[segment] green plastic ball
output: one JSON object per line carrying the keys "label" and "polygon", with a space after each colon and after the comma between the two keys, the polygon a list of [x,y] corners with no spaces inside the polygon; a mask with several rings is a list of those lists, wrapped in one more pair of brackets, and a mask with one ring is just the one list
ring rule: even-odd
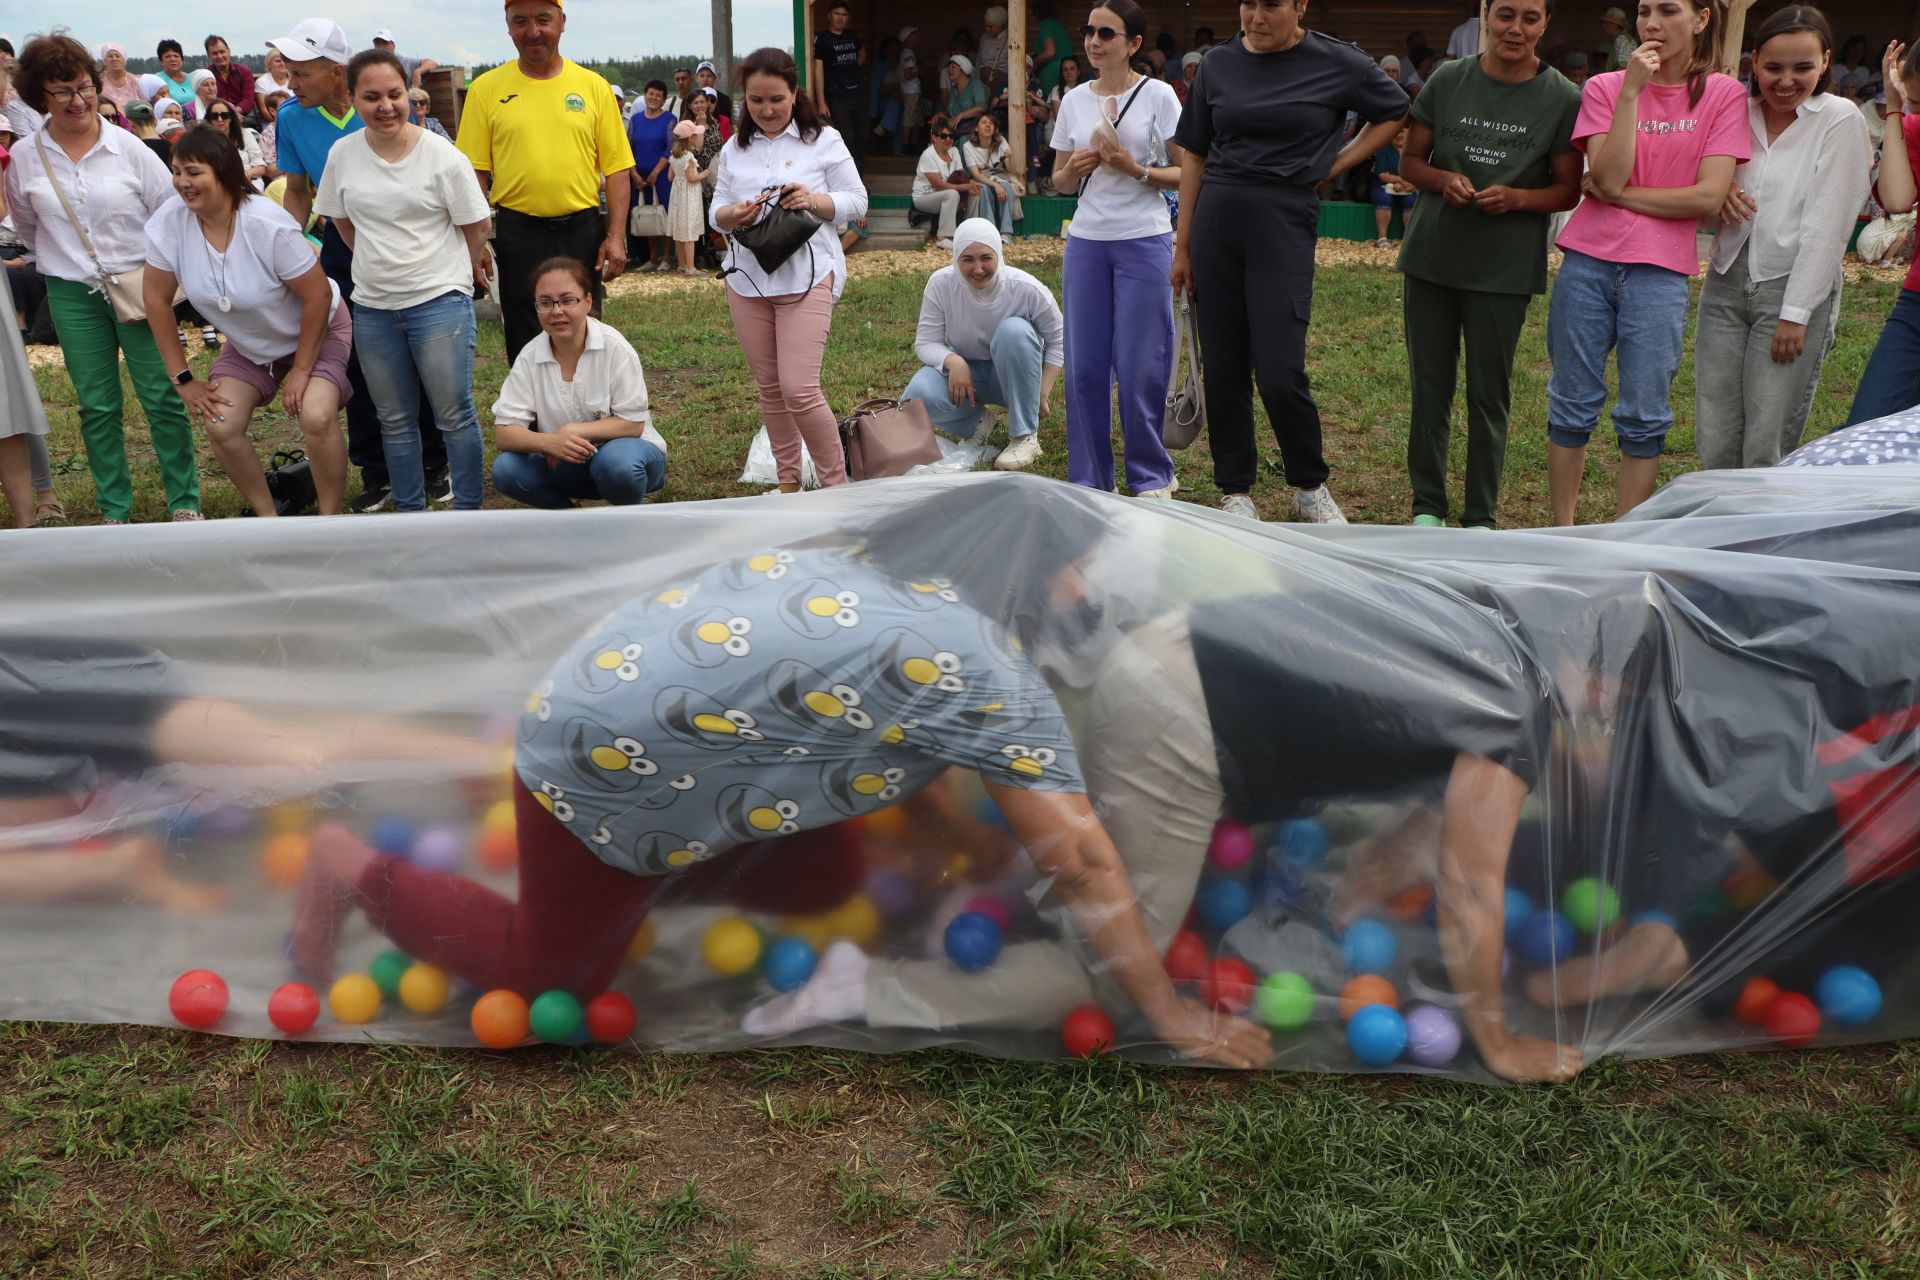
{"label": "green plastic ball", "polygon": [[529,1027],[535,1036],[550,1043],[567,1043],[575,1034],[581,1025],[583,1014],[581,1005],[574,996],[562,990],[549,990],[538,996],[532,1003],[529,1013]]}
{"label": "green plastic ball", "polygon": [[369,966],[369,974],[387,1000],[397,998],[401,979],[414,962],[402,951],[394,949],[381,952]]}
{"label": "green plastic ball", "polygon": [[1561,900],[1561,911],[1580,933],[1589,935],[1599,933],[1613,924],[1620,913],[1620,900],[1617,891],[1611,886],[1595,878],[1586,877],[1574,881],[1564,890]]}
{"label": "green plastic ball", "polygon": [[1305,1025],[1314,1014],[1315,994],[1309,982],[1299,973],[1279,970],[1262,981],[1256,991],[1255,1004],[1259,1019],[1276,1030],[1293,1030]]}

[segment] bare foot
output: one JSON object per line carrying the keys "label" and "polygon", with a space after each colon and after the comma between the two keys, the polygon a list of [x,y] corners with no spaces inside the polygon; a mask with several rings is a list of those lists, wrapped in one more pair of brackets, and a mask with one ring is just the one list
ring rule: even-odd
{"label": "bare foot", "polygon": [[378,855],[349,830],[337,824],[328,824],[315,832],[297,896],[290,943],[293,961],[310,981],[324,984],[332,979],[339,929],[352,903],[354,889],[366,869]]}
{"label": "bare foot", "polygon": [[1492,1047],[1481,1046],[1481,1056],[1488,1068],[1501,1078],[1513,1081],[1531,1081],[1561,1083],[1571,1079],[1583,1066],[1582,1056],[1578,1048],[1533,1036],[1511,1035]]}
{"label": "bare foot", "polygon": [[1685,975],[1689,962],[1686,947],[1676,932],[1664,923],[1650,921],[1635,925],[1597,957],[1577,957],[1564,961],[1558,968],[1536,972],[1526,980],[1528,998],[1545,1007],[1583,1005],[1595,998],[1666,989]]}

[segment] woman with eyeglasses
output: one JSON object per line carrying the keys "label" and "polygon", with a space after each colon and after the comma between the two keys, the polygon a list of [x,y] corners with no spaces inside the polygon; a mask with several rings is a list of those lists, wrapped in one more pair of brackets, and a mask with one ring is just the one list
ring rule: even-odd
{"label": "woman with eyeglasses", "polygon": [[549,509],[571,508],[580,500],[600,500],[615,505],[638,505],[664,484],[667,445],[653,425],[641,361],[624,334],[591,316],[592,277],[584,262],[559,256],[537,266],[532,287],[542,332],[519,353],[492,409],[497,453],[492,472],[496,492],[530,506]]}
{"label": "woman with eyeglasses", "polygon": [[[1256,382],[1279,443],[1295,520],[1319,523],[1346,523],[1327,487],[1320,418],[1305,368],[1319,211],[1316,185],[1370,158],[1395,136],[1410,107],[1405,91],[1361,49],[1304,28],[1308,0],[1244,0],[1239,6],[1241,34],[1208,51],[1191,81],[1177,139],[1184,149],[1179,186],[1180,227],[1172,274],[1175,289],[1193,288],[1203,358],[1209,440],[1223,509],[1246,519],[1260,519],[1251,492],[1260,465],[1254,434],[1252,391]],[[1340,144],[1348,111],[1367,123],[1344,147]]]}
{"label": "woman with eyeglasses", "polygon": [[[1068,477],[1073,483],[1112,492],[1116,486],[1112,441],[1112,402],[1118,384],[1126,480],[1135,497],[1170,499],[1177,487],[1173,464],[1162,439],[1166,391],[1173,367],[1173,313],[1167,282],[1173,258],[1172,222],[1164,194],[1179,184],[1178,156],[1170,146],[1182,111],[1170,85],[1135,71],[1129,62],[1144,44],[1145,16],[1134,0],[1112,0],[1092,10],[1081,36],[1096,77],[1063,94],[1052,135],[1054,187],[1080,198],[1068,234],[1063,270]],[[1039,455],[1037,434],[1014,443],[995,463],[1004,469],[1026,465]]]}
{"label": "woman with eyeglasses", "polygon": [[68,35],[37,37],[21,53],[16,81],[30,107],[50,114],[45,128],[15,150],[7,178],[7,200],[16,229],[46,279],[50,306],[75,396],[98,508],[105,523],[124,524],[132,517],[133,488],[126,456],[120,359],[123,354],[135,393],[144,410],[163,478],[167,507],[175,521],[201,520],[199,485],[192,428],[145,318],[121,321],[105,291],[108,280],[135,272],[146,261],[146,221],[174,195],[170,173],[134,134],[107,126],[95,110],[99,75],[89,51]]}
{"label": "woman with eyeglasses", "polygon": [[917,210],[937,216],[937,247],[944,251],[951,251],[956,227],[971,213],[971,202],[979,196],[982,187],[965,172],[954,144],[955,134],[951,125],[943,115],[932,123],[932,140],[917,162],[911,197]]}
{"label": "woman with eyeglasses", "polygon": [[257,190],[263,190],[269,171],[269,166],[262,152],[258,135],[242,124],[237,108],[223,100],[217,100],[208,109],[206,121],[232,144],[240,156],[245,178]]}

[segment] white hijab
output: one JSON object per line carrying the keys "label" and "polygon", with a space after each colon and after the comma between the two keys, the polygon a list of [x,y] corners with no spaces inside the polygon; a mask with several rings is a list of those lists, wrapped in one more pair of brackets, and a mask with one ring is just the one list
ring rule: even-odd
{"label": "white hijab", "polygon": [[[1000,233],[992,222],[984,218],[974,217],[961,222],[954,233],[953,263],[955,274],[959,276],[968,297],[983,305],[989,305],[997,302],[1002,291],[1007,270]],[[995,274],[985,287],[975,287],[960,266],[959,261],[962,254],[974,245],[983,245],[991,249],[997,261]]]}

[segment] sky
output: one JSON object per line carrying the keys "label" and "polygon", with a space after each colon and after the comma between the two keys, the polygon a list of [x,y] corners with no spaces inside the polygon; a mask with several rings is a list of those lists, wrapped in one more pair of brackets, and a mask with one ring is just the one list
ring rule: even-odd
{"label": "sky", "polygon": [[[224,35],[242,59],[258,67],[268,38],[284,35],[302,19],[325,16],[340,23],[356,50],[369,47],[374,30],[392,28],[400,52],[433,58],[445,65],[495,63],[513,56],[500,5],[483,0],[255,0],[239,5],[154,4],[149,0],[88,0],[69,6],[22,0],[0,0],[0,31],[18,44],[51,25],[48,12],[60,13],[75,37],[94,49],[105,40],[119,41],[135,56],[150,56],[160,38],[172,36],[186,48],[189,66],[200,65],[202,41],[209,32]],[[652,0],[571,0],[562,52],[578,58],[708,53],[711,42],[710,8],[703,4],[670,4]],[[792,46],[792,8],[790,0],[733,0],[735,50],[742,53],[767,44]]]}

